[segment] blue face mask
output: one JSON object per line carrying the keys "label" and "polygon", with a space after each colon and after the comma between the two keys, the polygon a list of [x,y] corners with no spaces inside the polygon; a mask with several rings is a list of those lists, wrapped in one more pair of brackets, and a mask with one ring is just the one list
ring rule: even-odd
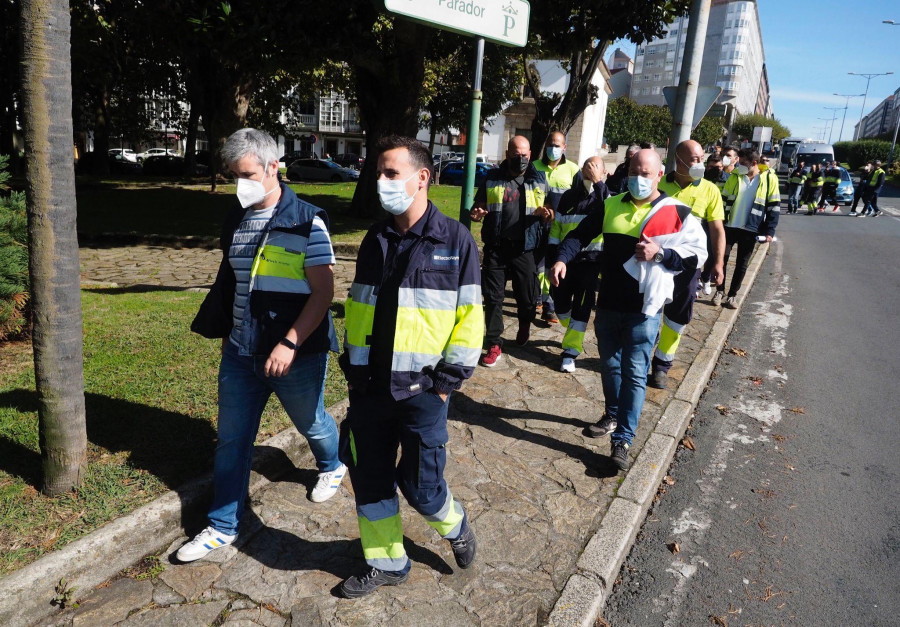
{"label": "blue face mask", "polygon": [[637,200],[642,200],[650,196],[653,191],[653,182],[651,179],[640,176],[628,176],[628,189],[631,196]]}
{"label": "blue face mask", "polygon": [[555,146],[547,146],[546,152],[547,158],[551,161],[558,161],[562,156],[563,151],[561,147]]}

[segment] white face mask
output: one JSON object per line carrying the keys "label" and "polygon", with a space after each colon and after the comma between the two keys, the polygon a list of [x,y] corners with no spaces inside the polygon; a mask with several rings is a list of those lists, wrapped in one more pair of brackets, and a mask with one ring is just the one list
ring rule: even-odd
{"label": "white face mask", "polygon": [[[263,182],[251,179],[235,177],[236,193],[241,206],[245,209],[258,204],[262,202],[266,196],[275,192],[277,188],[277,186],[268,192],[266,192]],[[263,180],[266,176],[266,169],[264,169]]]}
{"label": "white face mask", "polygon": [[746,165],[738,164],[735,169],[738,175],[743,176],[749,175],[748,174],[750,170]]}
{"label": "white face mask", "polygon": [[393,215],[398,216],[406,212],[412,203],[419,189],[413,195],[409,195],[406,190],[406,183],[413,178],[417,176],[418,172],[416,172],[411,176],[404,180],[397,180],[381,179],[377,181],[377,191],[381,205],[387,211]]}
{"label": "white face mask", "polygon": [[693,181],[697,181],[703,178],[705,172],[705,168],[702,163],[689,164],[678,158],[678,159],[683,165],[687,165],[689,168],[688,173]]}
{"label": "white face mask", "polygon": [[723,167],[729,167],[731,164],[731,158],[727,155],[722,157],[722,161]]}

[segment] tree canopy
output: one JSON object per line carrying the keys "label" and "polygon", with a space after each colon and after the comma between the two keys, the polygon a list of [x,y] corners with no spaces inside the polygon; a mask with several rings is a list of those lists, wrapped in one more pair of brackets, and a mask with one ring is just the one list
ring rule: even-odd
{"label": "tree canopy", "polygon": [[753,134],[754,127],[773,127],[772,138],[773,143],[791,135],[790,130],[774,117],[770,118],[760,114],[741,114],[736,117],[732,127],[732,132],[740,139],[751,139]]}
{"label": "tree canopy", "polygon": [[[666,146],[673,123],[672,115],[667,107],[655,105],[640,105],[627,98],[623,97],[610,101],[607,109],[606,128],[605,132],[608,143],[612,146],[634,143],[651,142],[659,146]],[[719,140],[723,133],[724,118],[705,116],[693,131],[691,137],[705,147]]]}

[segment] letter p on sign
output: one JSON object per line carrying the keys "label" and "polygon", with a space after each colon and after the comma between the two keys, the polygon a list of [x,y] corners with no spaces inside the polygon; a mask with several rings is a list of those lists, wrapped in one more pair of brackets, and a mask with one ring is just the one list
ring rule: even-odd
{"label": "letter p on sign", "polygon": [[508,14],[504,16],[505,21],[504,28],[504,36],[508,35],[510,29],[514,28],[515,24],[515,20],[512,16]]}

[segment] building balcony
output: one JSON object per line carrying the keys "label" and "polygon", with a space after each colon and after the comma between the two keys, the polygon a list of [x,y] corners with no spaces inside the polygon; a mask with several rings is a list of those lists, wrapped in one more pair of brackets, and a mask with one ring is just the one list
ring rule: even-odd
{"label": "building balcony", "polygon": [[314,114],[299,114],[297,117],[300,125],[311,128],[315,126],[317,116]]}

